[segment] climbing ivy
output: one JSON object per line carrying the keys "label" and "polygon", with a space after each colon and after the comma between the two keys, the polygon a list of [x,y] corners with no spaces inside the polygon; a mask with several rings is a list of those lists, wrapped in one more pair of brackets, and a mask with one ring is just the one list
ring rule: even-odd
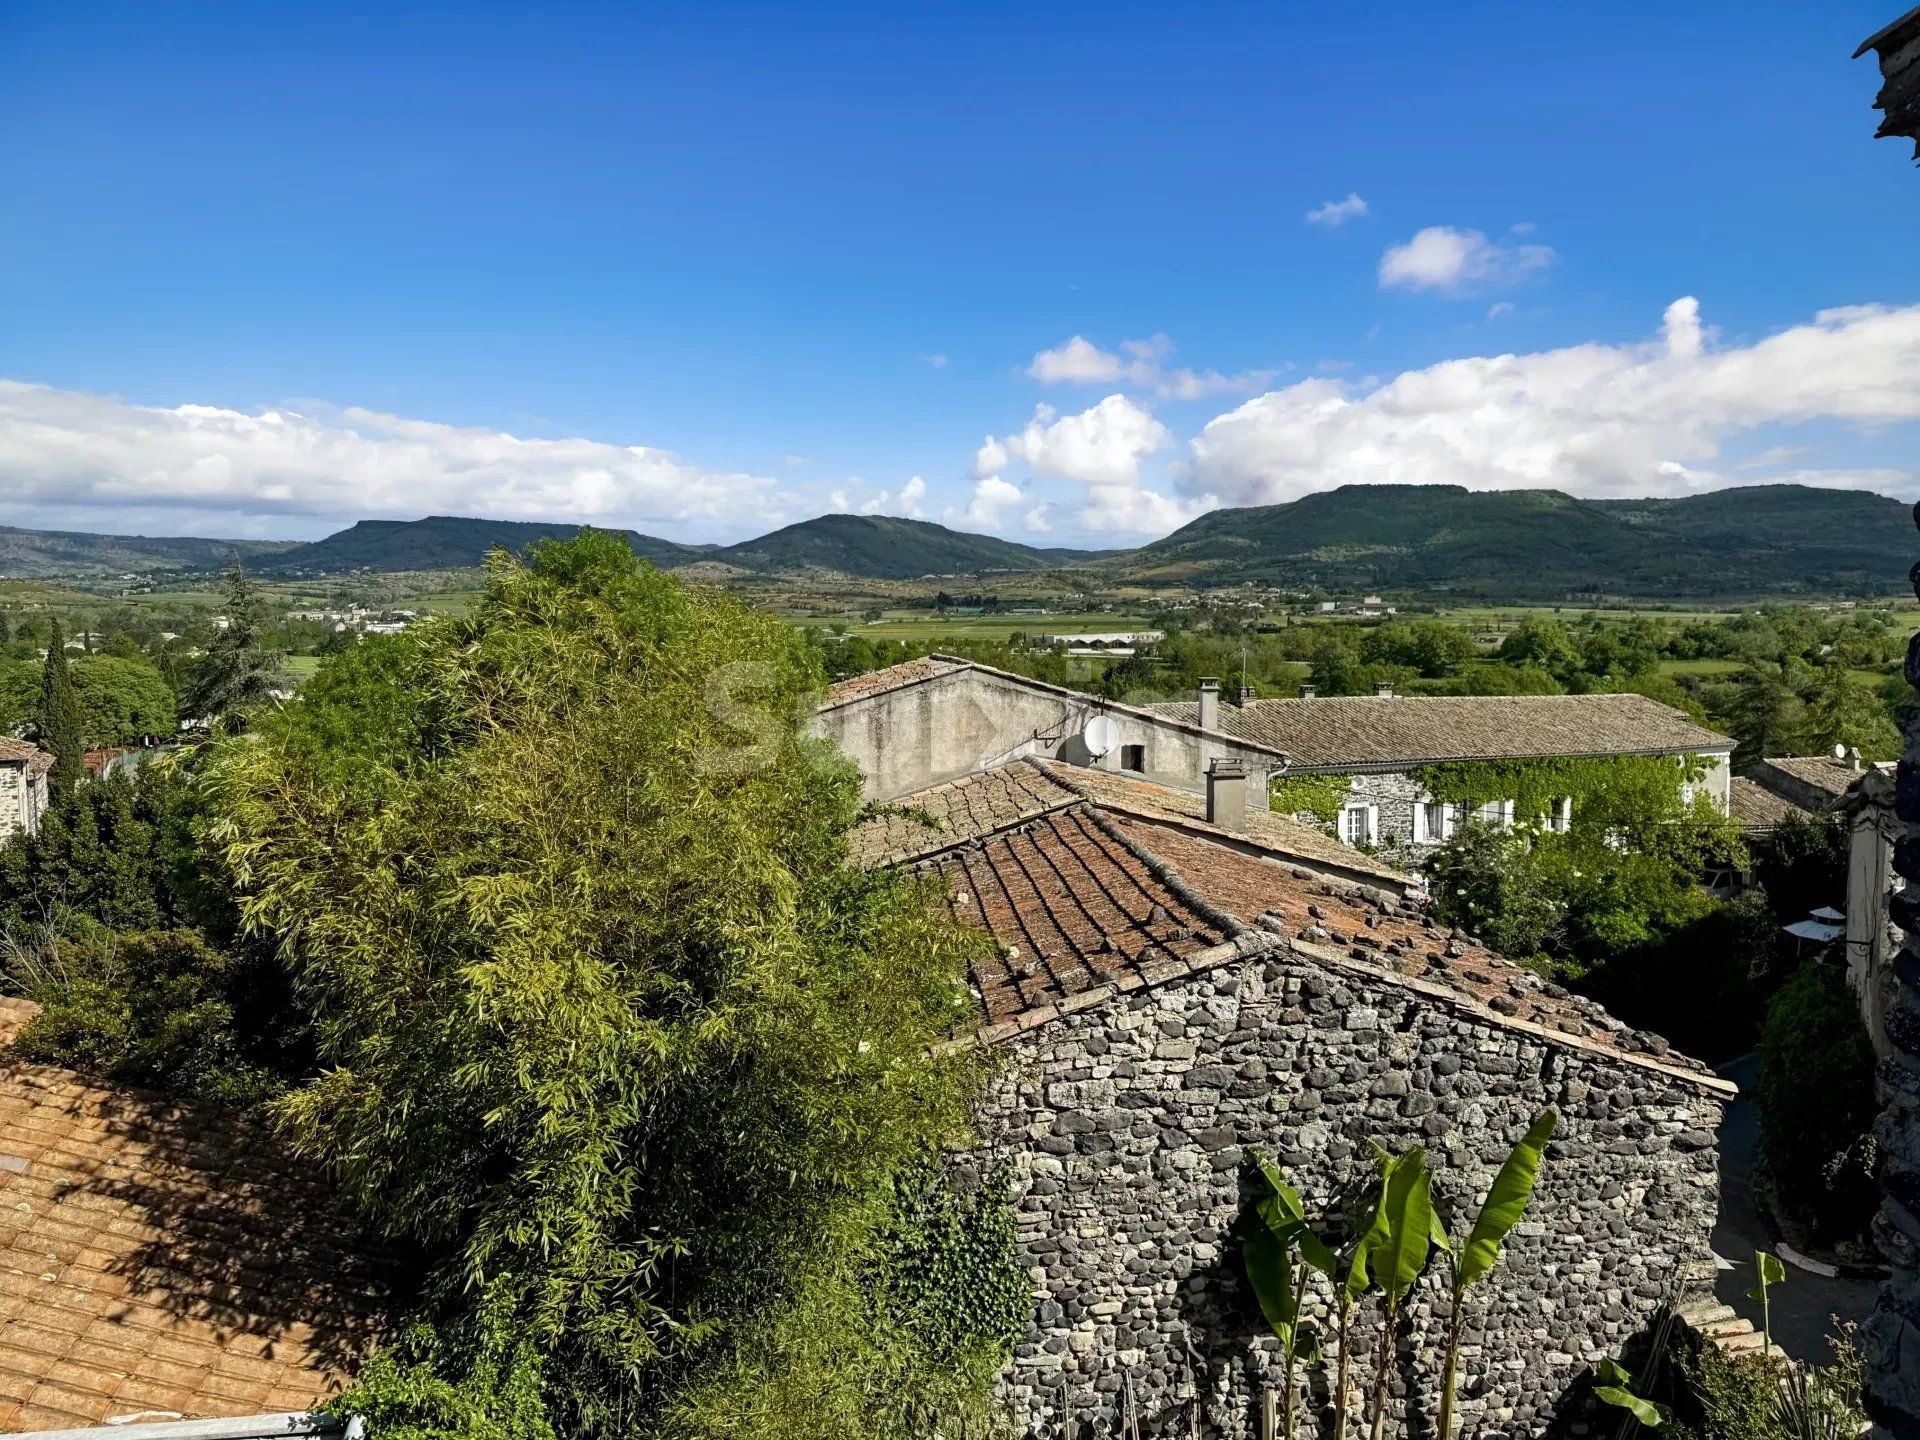
{"label": "climbing ivy", "polygon": [[1658,802],[1670,795],[1677,796],[1681,784],[1701,780],[1709,765],[1701,756],[1614,756],[1589,758],[1551,757],[1527,759],[1443,762],[1415,767],[1411,775],[1433,801],[1469,808],[1492,802],[1512,800],[1515,825],[1543,824],[1561,799],[1571,799],[1574,819],[1599,819],[1611,824],[1630,814],[1663,808]]}
{"label": "climbing ivy", "polygon": [[1270,783],[1270,807],[1273,812],[1289,816],[1301,812],[1308,812],[1324,823],[1331,825],[1337,820],[1340,812],[1351,791],[1351,777],[1344,775],[1276,776]]}

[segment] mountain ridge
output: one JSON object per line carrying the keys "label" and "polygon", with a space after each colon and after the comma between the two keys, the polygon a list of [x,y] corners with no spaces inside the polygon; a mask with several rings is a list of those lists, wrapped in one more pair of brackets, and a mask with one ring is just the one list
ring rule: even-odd
{"label": "mountain ridge", "polygon": [[[1250,581],[1293,588],[1425,590],[1524,598],[1593,594],[1682,598],[1795,593],[1869,594],[1897,592],[1911,558],[1912,532],[1905,503],[1872,492],[1759,484],[1677,497],[1583,499],[1552,489],[1476,491],[1457,486],[1344,486],[1277,505],[1216,510],[1136,550],[1099,551],[1030,545],[905,517],[823,514],[732,545],[690,545],[617,529],[637,553],[666,568],[714,563],[730,573],[768,576],[825,570],[876,580],[1003,575],[1074,569],[1084,578],[1149,587],[1230,585]],[[0,576],[19,578],[218,570],[237,552],[264,576],[287,578],[352,572],[451,569],[478,565],[494,544],[520,551],[539,539],[572,537],[581,525],[437,515],[414,520],[364,520],[314,542],[127,536],[0,527]]]}

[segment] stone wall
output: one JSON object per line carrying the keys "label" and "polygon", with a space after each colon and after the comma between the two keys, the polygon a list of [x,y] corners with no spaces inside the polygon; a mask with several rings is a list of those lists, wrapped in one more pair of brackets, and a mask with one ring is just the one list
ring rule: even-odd
{"label": "stone wall", "polygon": [[[1035,756],[1119,771],[1130,747],[1140,747],[1142,776],[1189,790],[1203,790],[1208,763],[1217,758],[1238,759],[1248,767],[1247,802],[1250,808],[1266,809],[1270,754],[1229,737],[1103,701],[1098,697],[1042,685],[985,668],[969,668],[823,710],[810,722],[813,732],[831,740],[862,769],[868,799],[889,799],[1022,757]],[[1116,748],[1098,759],[1087,752],[1081,736],[1096,713],[1112,721]]]}
{"label": "stone wall", "polygon": [[[1018,1424],[1031,1437],[1111,1432],[1130,1381],[1146,1433],[1187,1433],[1186,1395],[1201,1397],[1208,1436],[1249,1437],[1275,1348],[1246,1291],[1234,1228],[1245,1194],[1249,1146],[1274,1153],[1313,1206],[1365,1171],[1369,1137],[1395,1149],[1423,1142],[1439,1168],[1438,1194],[1457,1231],[1466,1227],[1507,1148],[1548,1103],[1564,1113],[1531,1214],[1513,1235],[1504,1264],[1472,1294],[1466,1374],[1464,1420],[1480,1437],[1539,1434],[1570,1384],[1650,1320],[1673,1279],[1705,1255],[1718,1200],[1714,1139],[1722,1104],[1708,1083],[1534,1031],[1356,965],[1336,966],[1280,950],[1058,1018],[1005,1045],[972,1165],[1007,1166],[1038,1299],[1034,1321],[1003,1381]],[[1422,1281],[1400,1357],[1423,1409],[1432,1406],[1444,1305],[1437,1272]],[[1374,1337],[1371,1299],[1360,1313],[1365,1336]],[[1369,1372],[1356,1357],[1356,1394]]]}
{"label": "stone wall", "polygon": [[9,836],[22,829],[35,829],[39,811],[32,804],[31,788],[25,765],[21,763],[0,764],[0,839]]}

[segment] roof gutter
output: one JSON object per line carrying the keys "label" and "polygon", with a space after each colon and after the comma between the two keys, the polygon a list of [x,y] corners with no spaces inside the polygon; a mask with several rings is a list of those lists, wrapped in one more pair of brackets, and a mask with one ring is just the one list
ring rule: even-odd
{"label": "roof gutter", "polygon": [[28,1432],[10,1436],[7,1440],[106,1440],[110,1436],[115,1440],[274,1440],[278,1437],[340,1437],[344,1440],[357,1440],[364,1431],[364,1421],[357,1416],[350,1422],[336,1416],[314,1412],[280,1412],[254,1416],[117,1424],[110,1420],[99,1426],[59,1430]]}

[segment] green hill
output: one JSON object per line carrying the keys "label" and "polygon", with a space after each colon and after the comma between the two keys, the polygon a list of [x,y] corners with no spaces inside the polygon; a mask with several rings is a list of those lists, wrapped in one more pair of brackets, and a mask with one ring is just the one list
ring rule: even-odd
{"label": "green hill", "polygon": [[1673,499],[1592,501],[1549,490],[1477,492],[1454,486],[1346,486],[1281,505],[1214,511],[1113,565],[1118,574],[1151,584],[1228,583],[1247,580],[1337,588],[1428,589],[1436,586],[1493,596],[1552,597],[1582,591],[1682,598],[1759,594],[1885,592],[1899,589],[1918,546],[1903,503],[1864,492],[1789,486],[1747,487]]}
{"label": "green hill", "polygon": [[[518,553],[537,540],[573,538],[581,528],[577,522],[555,523],[504,521],[465,517],[431,516],[415,521],[365,520],[323,539],[288,550],[261,564],[262,572],[280,575],[318,575],[363,569],[377,571],[437,570],[479,565],[495,545]],[[702,557],[705,551],[631,531],[616,531],[627,539],[636,553],[666,567]]]}
{"label": "green hill", "polygon": [[299,542],[107,535],[83,532],[43,531],[0,526],[0,578],[37,578],[55,575],[99,576],[216,569],[230,564],[236,553],[253,565],[301,547]]}
{"label": "green hill", "polygon": [[788,572],[817,566],[867,578],[898,579],[1004,571],[1038,571],[1111,554],[1107,552],[1037,548],[984,535],[958,532],[932,522],[892,517],[830,514],[791,525],[750,541],[708,552],[705,557],[762,572]]}

